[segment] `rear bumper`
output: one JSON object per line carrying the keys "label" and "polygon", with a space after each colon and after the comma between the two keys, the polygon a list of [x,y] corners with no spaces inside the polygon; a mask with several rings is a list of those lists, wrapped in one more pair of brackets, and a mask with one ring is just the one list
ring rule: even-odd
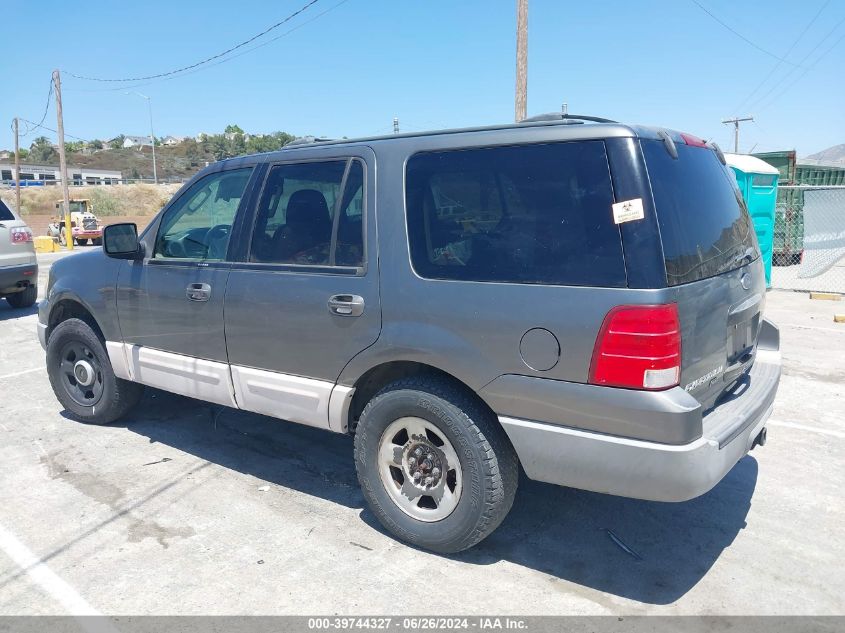
{"label": "rear bumper", "polygon": [[736,385],[726,399],[701,417],[703,432],[696,440],[682,444],[668,444],[616,436],[557,425],[503,416],[498,417],[512,443],[529,478],[565,486],[628,497],[660,501],[684,501],[701,495],[713,488],[754,445],[771,414],[781,372],[781,364],[776,328],[768,324],[773,333],[765,343],[762,338],[755,363],[748,375]]}
{"label": "rear bumper", "polygon": [[16,292],[21,291],[28,285],[37,285],[38,275],[38,268],[36,263],[16,266],[0,267],[0,296]]}

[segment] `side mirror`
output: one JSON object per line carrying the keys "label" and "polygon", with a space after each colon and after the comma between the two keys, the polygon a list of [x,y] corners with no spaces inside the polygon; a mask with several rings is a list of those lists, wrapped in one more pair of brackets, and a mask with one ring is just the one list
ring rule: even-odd
{"label": "side mirror", "polygon": [[104,227],[103,234],[103,239],[104,251],[107,256],[118,259],[137,260],[143,258],[143,249],[138,239],[136,223],[119,223]]}

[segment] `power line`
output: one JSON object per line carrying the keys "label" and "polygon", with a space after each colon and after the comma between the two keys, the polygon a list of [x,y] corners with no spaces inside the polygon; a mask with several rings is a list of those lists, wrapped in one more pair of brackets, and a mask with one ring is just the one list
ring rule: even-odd
{"label": "power line", "polygon": [[762,111],[768,108],[776,102],[797,83],[811,70],[828,54],[841,43],[845,39],[845,35],[843,35],[831,46],[825,51],[807,68],[799,75],[783,90],[767,103],[758,109],[758,111]]}
{"label": "power line", "polygon": [[[779,60],[769,72],[746,98],[734,109],[734,113],[738,112],[763,86],[779,68],[784,61]],[[809,29],[815,22],[830,2],[830,0],[826,0],[816,14],[793,42],[783,57],[788,57],[792,51]]]}
{"label": "power line", "polygon": [[715,21],[735,35],[756,49],[775,59],[793,66],[797,65],[763,48],[740,33],[721,20],[705,7],[697,0],[690,0]]}
{"label": "power line", "polygon": [[[798,77],[790,86],[802,78],[809,70],[813,66],[827,53],[823,53],[810,67],[803,68],[804,63],[811,57],[813,53],[823,45],[836,31],[845,21],[844,17],[802,58],[800,64],[804,71]],[[766,99],[796,72],[799,68],[793,68],[783,77],[781,81],[770,88],[766,93],[759,97],[752,103],[751,108],[755,108],[759,104],[763,103]],[[774,98],[776,99],[786,91],[782,91]],[[835,47],[839,43],[837,42],[828,51]],[[771,101],[765,106],[768,107],[774,101]]]}
{"label": "power line", "polygon": [[77,79],[101,82],[128,82],[143,81],[161,78],[176,74],[193,69],[225,56],[232,52],[241,48],[288,22],[304,12],[320,0],[310,0],[308,3],[282,20],[272,25],[261,32],[238,44],[222,52],[202,60],[193,64],[165,72],[147,76],[128,78],[101,78],[79,75],[64,70],[66,74]]}
{"label": "power line", "polygon": [[[86,139],[70,134],[65,131],[64,135],[69,137],[80,141],[87,142]],[[53,133],[58,134],[57,130],[53,129],[42,124],[37,126]],[[33,122],[23,118],[21,118],[18,120],[34,126],[37,125]]]}
{"label": "power line", "polygon": [[21,118],[18,119],[32,125],[34,127],[29,127],[19,135],[21,136],[27,136],[36,129],[43,127],[43,124],[46,119],[49,109],[53,92],[53,83],[51,78],[47,99],[42,117],[37,124],[33,123]]}
{"label": "power line", "polygon": [[[202,66],[175,76],[162,77],[159,81],[169,81],[200,72],[209,68],[217,66],[228,62],[268,45],[285,37],[324,16],[350,0],[339,0],[341,1],[295,26],[270,39],[213,63]],[[111,88],[90,89],[78,88],[65,88],[64,92],[70,91],[75,92],[98,93],[120,91],[145,87],[156,83],[156,81],[148,81],[140,83],[134,84],[128,86],[124,85]]]}

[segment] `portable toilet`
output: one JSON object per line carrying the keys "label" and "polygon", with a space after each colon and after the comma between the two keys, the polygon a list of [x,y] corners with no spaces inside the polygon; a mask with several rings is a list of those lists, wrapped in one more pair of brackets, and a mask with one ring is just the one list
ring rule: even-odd
{"label": "portable toilet", "polygon": [[762,160],[753,156],[738,154],[725,154],[726,163],[733,170],[739,188],[747,205],[756,233],[763,258],[767,287],[771,285],[771,274],[777,189],[779,170]]}

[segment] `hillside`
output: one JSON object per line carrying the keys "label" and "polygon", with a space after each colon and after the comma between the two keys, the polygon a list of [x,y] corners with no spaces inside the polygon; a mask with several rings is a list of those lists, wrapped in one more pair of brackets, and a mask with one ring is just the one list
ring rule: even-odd
{"label": "hillside", "polygon": [[[68,163],[73,166],[122,171],[124,178],[153,178],[152,152],[151,147],[141,149],[135,148],[95,150],[91,153],[75,152],[68,155]],[[190,177],[209,162],[215,162],[215,156],[209,152],[202,152],[201,144],[193,144],[197,151],[188,156],[185,143],[174,146],[156,146],[157,175],[160,180],[181,180]]]}
{"label": "hillside", "polygon": [[839,144],[805,157],[810,159],[823,161],[836,162],[845,162],[845,144]]}
{"label": "hillside", "polygon": [[[159,181],[171,181],[180,182],[190,177],[207,164],[223,159],[243,155],[277,150],[294,140],[294,136],[285,132],[252,135],[244,132],[238,125],[229,125],[222,134],[201,135],[200,140],[188,137],[176,145],[164,145],[158,142],[156,146],[156,166]],[[99,140],[70,142],[66,144],[67,160],[69,166],[121,171],[125,179],[153,179],[152,147],[123,148],[122,144],[125,137],[121,136],[111,141],[116,147],[109,147],[108,143]],[[56,147],[44,136],[35,139],[28,149],[24,149],[21,158],[23,163],[55,165],[59,161]],[[14,159],[7,159],[3,162],[10,162]]]}

